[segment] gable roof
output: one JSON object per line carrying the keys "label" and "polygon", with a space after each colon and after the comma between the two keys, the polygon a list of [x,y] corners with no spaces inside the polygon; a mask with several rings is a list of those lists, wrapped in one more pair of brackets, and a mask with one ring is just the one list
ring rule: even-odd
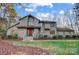
{"label": "gable roof", "polygon": [[[35,17],[30,14],[28,15],[23,17],[18,20],[20,21],[27,17],[31,17],[36,19],[40,22],[38,23],[57,23],[53,21],[39,21],[41,20]],[[19,22],[15,24],[8,28],[9,29],[21,23]]]}
{"label": "gable roof", "polygon": [[23,17],[19,19],[19,21],[22,20],[27,17],[31,17],[36,19],[40,21],[41,20],[35,17],[30,14],[28,15]]}
{"label": "gable roof", "polygon": [[13,25],[8,28],[9,29],[21,23],[19,22]]}

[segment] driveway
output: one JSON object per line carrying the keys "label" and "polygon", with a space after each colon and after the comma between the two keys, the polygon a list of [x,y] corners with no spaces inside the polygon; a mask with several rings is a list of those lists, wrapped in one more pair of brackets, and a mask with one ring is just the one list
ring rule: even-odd
{"label": "driveway", "polygon": [[49,55],[49,52],[47,50],[37,47],[24,46],[18,46],[14,45],[9,41],[4,40],[0,40],[0,55]]}

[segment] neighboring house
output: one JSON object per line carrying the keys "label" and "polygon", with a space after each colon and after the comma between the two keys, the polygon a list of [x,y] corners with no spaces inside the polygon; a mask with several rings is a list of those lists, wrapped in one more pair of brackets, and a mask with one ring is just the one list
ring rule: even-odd
{"label": "neighboring house", "polygon": [[7,35],[13,35],[17,34],[18,36],[19,37],[24,39],[28,39],[31,38],[29,39],[37,38],[42,37],[40,36],[49,37],[53,37],[51,36],[55,35],[56,31],[56,22],[52,21],[41,21],[37,18],[31,15],[27,15],[29,16],[26,16],[20,19],[19,22],[13,25],[8,28]]}
{"label": "neighboring house", "polygon": [[57,31],[57,35],[63,35],[64,36],[69,35],[73,35],[74,34],[74,30],[69,28],[60,28],[60,27],[56,29]]}

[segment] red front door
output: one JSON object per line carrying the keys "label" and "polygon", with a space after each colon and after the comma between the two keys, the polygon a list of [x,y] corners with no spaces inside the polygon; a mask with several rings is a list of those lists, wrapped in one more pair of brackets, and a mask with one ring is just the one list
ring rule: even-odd
{"label": "red front door", "polygon": [[28,35],[28,36],[32,36],[33,32],[33,29],[27,29]]}

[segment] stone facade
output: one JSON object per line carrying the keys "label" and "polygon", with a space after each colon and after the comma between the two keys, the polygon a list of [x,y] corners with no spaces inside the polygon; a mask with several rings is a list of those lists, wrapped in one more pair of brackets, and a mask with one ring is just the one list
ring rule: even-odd
{"label": "stone facade", "polygon": [[[16,24],[15,24],[8,29],[7,35],[13,35],[17,34],[19,38],[20,37],[23,38],[25,40],[36,38],[40,38],[40,36],[47,38],[52,38],[53,35],[58,35],[56,34],[60,35],[59,34],[63,35],[63,31],[60,30],[60,33],[57,29],[57,27],[56,22],[52,21],[41,21],[35,17],[31,15],[29,15],[24,17],[18,20],[20,21]],[[65,34],[67,34],[70,32],[68,31],[66,32],[69,32]]]}
{"label": "stone facade", "polygon": [[[56,22],[50,21],[41,21],[35,17],[31,15],[27,15],[29,16],[26,16],[20,19],[18,24],[16,26],[15,24],[8,29],[7,34],[8,35],[12,35],[17,34],[19,38],[20,37],[24,39],[27,39],[28,37],[30,38],[34,37],[32,38],[39,38],[39,34],[40,35],[44,36],[47,35],[47,37],[51,37],[52,34],[49,32],[51,31],[51,25],[56,24]],[[52,27],[52,28],[56,28],[54,27]],[[54,31],[56,30],[54,29],[53,29]]]}

